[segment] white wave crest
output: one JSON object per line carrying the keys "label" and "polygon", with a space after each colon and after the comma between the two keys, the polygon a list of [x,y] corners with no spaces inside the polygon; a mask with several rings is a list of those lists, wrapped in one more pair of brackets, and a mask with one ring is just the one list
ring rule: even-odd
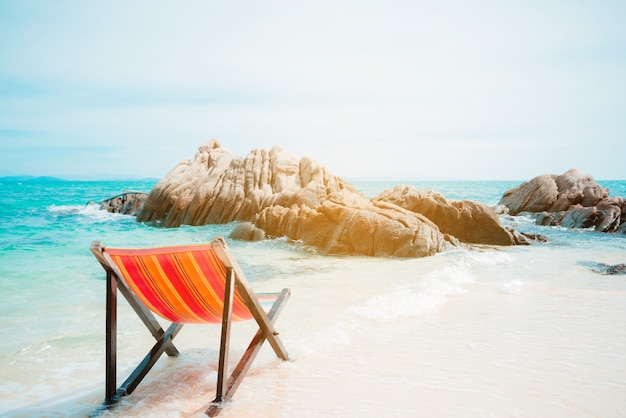
{"label": "white wave crest", "polygon": [[75,216],[84,217],[99,221],[107,221],[130,217],[132,215],[125,215],[116,213],[112,213],[105,210],[101,210],[98,204],[92,203],[85,205],[52,205],[47,208],[49,212],[57,216]]}
{"label": "white wave crest", "polygon": [[395,285],[391,292],[374,296],[363,305],[350,307],[350,311],[360,316],[370,319],[374,319],[381,322],[385,322],[414,317],[436,311],[440,307],[445,304],[450,296],[464,294],[467,290],[467,286],[475,281],[474,277],[468,268],[458,265],[446,266],[440,270],[426,274],[422,279],[413,284],[407,284]]}

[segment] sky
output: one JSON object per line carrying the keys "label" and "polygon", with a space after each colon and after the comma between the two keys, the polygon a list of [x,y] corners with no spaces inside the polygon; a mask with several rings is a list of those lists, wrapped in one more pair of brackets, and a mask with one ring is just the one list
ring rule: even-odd
{"label": "sky", "polygon": [[600,180],[626,179],[626,1],[549,0],[327,1],[130,1],[0,0],[0,175],[56,176],[71,179],[161,178],[184,159],[193,159],[198,147],[214,137],[235,156],[244,157],[252,150],[279,146],[298,157],[308,156],[345,179],[470,180],[526,180],[544,173],[560,174],[574,167]]}

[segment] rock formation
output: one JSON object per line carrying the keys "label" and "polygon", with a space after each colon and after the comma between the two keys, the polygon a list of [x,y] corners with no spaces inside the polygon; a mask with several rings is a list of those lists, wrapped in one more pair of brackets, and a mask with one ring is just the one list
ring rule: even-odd
{"label": "rock formation", "polygon": [[156,222],[166,227],[176,227],[184,224],[189,225],[221,224],[233,221],[251,221],[265,208],[274,206],[289,207],[296,205],[316,207],[332,195],[344,189],[357,195],[353,186],[321,167],[314,161],[305,157],[299,160],[279,147],[275,147],[271,150],[252,150],[245,159],[236,158],[220,146],[216,139],[200,147],[193,161],[183,161],[156,184],[138,217],[139,222]]}
{"label": "rock formation", "polygon": [[572,169],[561,175],[547,174],[539,176],[512,189],[505,192],[499,204],[505,206],[511,215],[528,214],[534,217],[537,223],[543,225],[559,225],[570,228],[594,228],[596,231],[626,233],[626,215],[626,203],[622,197],[610,197],[607,189],[596,183],[591,176],[582,174],[577,169]]}
{"label": "rock formation", "polygon": [[140,192],[125,192],[121,194],[105,200],[101,202],[99,207],[101,210],[105,210],[109,212],[131,215],[136,215],[143,206],[148,194]]}
{"label": "rock formation", "polygon": [[212,140],[199,148],[193,161],[183,161],[155,185],[137,216],[138,221],[155,223],[162,226],[171,227],[242,221],[233,232],[232,237],[249,240],[257,240],[266,237],[288,237],[332,254],[351,254],[406,257],[427,256],[464,243],[511,245],[528,242],[525,237],[501,226],[494,211],[485,205],[470,201],[452,202],[433,192],[423,192],[404,186],[383,193],[374,199],[368,200],[351,185],[307,157],[298,159],[278,146],[268,150],[253,150],[245,158],[235,157],[221,147],[217,140]]}
{"label": "rock formation", "polygon": [[585,263],[591,271],[604,275],[626,275],[626,264],[622,263],[613,265],[604,263],[599,263],[594,262],[590,263]]}
{"label": "rock formation", "polygon": [[500,245],[523,244],[528,243],[526,238],[516,231],[503,228],[494,210],[486,205],[469,200],[457,201],[450,201],[438,192],[432,191],[421,191],[408,186],[397,186],[393,189],[385,191],[372,200],[389,202],[416,213],[421,214],[437,225],[442,233],[452,235],[462,242],[480,244],[491,244]]}

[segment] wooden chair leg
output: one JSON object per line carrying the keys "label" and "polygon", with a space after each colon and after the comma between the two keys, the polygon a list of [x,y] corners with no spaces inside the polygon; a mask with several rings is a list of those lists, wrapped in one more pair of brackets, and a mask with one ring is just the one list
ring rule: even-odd
{"label": "wooden chair leg", "polygon": [[[218,402],[217,398],[213,401],[204,413],[210,417],[215,417],[220,413],[223,407],[223,403],[231,399],[248,371],[252,363],[260,351],[266,339],[266,333],[260,328],[257,332],[237,365],[228,379],[228,386]],[[271,324],[273,324],[282,310],[290,295],[289,289],[284,289],[273,305],[267,316]],[[220,387],[218,382],[218,388]]]}
{"label": "wooden chair leg", "polygon": [[244,274],[225,241],[221,238],[215,238],[212,242],[213,248],[225,267],[234,269],[236,285],[240,295],[261,329],[265,332],[266,338],[278,357],[284,360],[288,360],[288,354],[280,339],[276,336],[278,335],[270,322],[251,288],[245,279]]}
{"label": "wooden chair leg", "polygon": [[[233,396],[239,385],[243,380],[252,363],[261,349],[263,344],[266,340],[266,335],[261,328],[259,329],[237,365],[233,371],[229,380],[227,391],[224,400],[229,400]],[[268,315],[269,321],[273,324],[282,310],[290,295],[290,291],[288,289],[284,289],[273,305]]]}
{"label": "wooden chair leg", "polygon": [[[174,338],[182,328],[184,324],[172,323],[165,332],[150,312],[135,306],[140,306],[126,287],[119,281],[114,273],[107,271],[106,325],[106,355],[105,398],[104,405],[109,406],[119,401],[122,397],[132,393],[165,351],[171,356],[179,354],[173,343]],[[117,386],[116,350],[117,344],[117,292],[118,288],[124,294],[157,341],[149,352],[119,388]]]}
{"label": "wooden chair leg", "polygon": [[107,271],[106,278],[106,284],[107,288],[106,297],[106,331],[105,386],[105,405],[112,404],[116,391],[116,362],[117,330],[117,282],[116,278],[111,272]]}
{"label": "wooden chair leg", "polygon": [[221,403],[227,388],[227,379],[228,359],[230,340],[230,334],[232,314],[232,307],[234,295],[234,276],[232,268],[227,269],[222,322],[222,327],[219,359],[218,368],[218,375],[216,392],[216,396],[213,403]]}

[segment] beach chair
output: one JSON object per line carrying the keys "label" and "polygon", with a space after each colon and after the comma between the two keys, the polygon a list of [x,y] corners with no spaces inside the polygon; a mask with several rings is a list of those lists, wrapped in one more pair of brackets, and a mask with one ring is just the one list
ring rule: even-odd
{"label": "beach chair", "polygon": [[[211,243],[135,249],[131,248],[108,248],[98,241],[92,243],[91,250],[106,272],[107,283],[106,310],[106,346],[105,407],[115,404],[124,396],[132,393],[163,353],[173,356],[180,354],[172,341],[185,323],[221,324],[221,339],[218,366],[216,396],[205,412],[210,416],[217,415],[225,402],[231,398],[241,382],[265,340],[269,342],[276,355],[283,360],[289,360],[287,352],[274,328],[273,324],[290,295],[290,289],[284,289],[278,293],[254,293],[224,239],[216,236]],[[117,387],[116,364],[117,328],[116,321],[118,288],[156,340],[152,348],[121,386]],[[253,319],[257,322],[259,329],[231,374],[227,377],[230,331],[232,322]],[[153,313],[172,323],[164,332]]]}

